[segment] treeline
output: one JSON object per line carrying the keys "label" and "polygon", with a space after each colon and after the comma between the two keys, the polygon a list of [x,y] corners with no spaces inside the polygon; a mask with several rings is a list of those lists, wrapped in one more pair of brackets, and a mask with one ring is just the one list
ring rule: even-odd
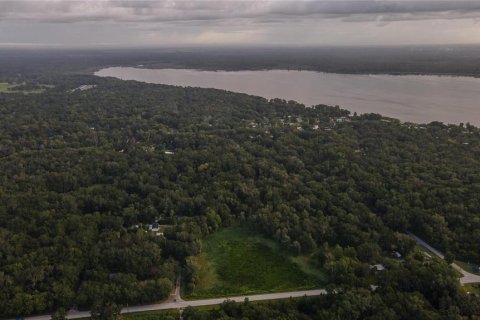
{"label": "treeline", "polygon": [[405,46],[383,47],[313,47],[309,48],[265,47],[235,48],[223,47],[171,49],[92,49],[88,50],[70,49],[36,49],[32,50],[9,48],[0,48],[0,82],[34,82],[60,76],[67,73],[72,74],[84,73],[89,74],[99,69],[114,66],[125,66],[155,68],[184,68],[210,70],[263,70],[267,69],[308,70],[324,72],[355,74],[438,74],[476,76],[480,76],[480,47],[475,45],[454,45],[447,48],[443,46]]}
{"label": "treeline", "polygon": [[[0,316],[16,316],[71,308],[90,309],[97,301],[113,301],[123,306],[158,301],[168,295],[181,268],[187,268],[186,281],[195,279],[185,260],[201,251],[201,238],[234,221],[244,221],[298,254],[312,254],[319,268],[326,270],[335,288],[346,286],[369,289],[371,284],[389,291],[389,297],[403,296],[407,304],[412,295],[418,299],[417,309],[445,315],[454,312],[467,317],[471,312],[462,306],[467,297],[457,286],[457,282],[447,265],[426,262],[415,254],[413,241],[404,234],[405,229],[414,231],[444,251],[466,261],[480,261],[479,175],[480,131],[471,125],[449,126],[434,122],[427,125],[405,124],[376,115],[356,116],[338,108],[323,106],[308,108],[290,101],[264,99],[225,91],[152,85],[86,76],[52,77],[49,82],[56,86],[38,94],[0,94],[0,301]],[[373,277],[369,265],[384,263],[389,271]],[[401,254],[406,263],[392,261],[391,254],[396,251]],[[156,222],[162,226],[158,232],[148,231],[147,225]],[[83,91],[74,89],[86,84],[97,86]],[[394,298],[381,302],[391,308]]]}
{"label": "treeline", "polygon": [[[419,294],[398,294],[393,291],[387,292],[373,292],[362,289],[353,289],[346,292],[331,294],[319,297],[306,297],[296,300],[282,300],[271,302],[250,302],[236,303],[228,300],[218,307],[211,310],[202,310],[190,308],[185,309],[182,315],[184,320],[233,320],[237,319],[252,320],[283,319],[314,320],[346,319],[359,320],[370,320],[379,319],[386,320],[409,319],[427,320],[442,319],[461,319],[460,315],[454,311],[443,317],[435,311],[426,309],[419,298]],[[478,319],[479,303],[470,298],[462,302],[462,307],[468,309],[470,319]]]}

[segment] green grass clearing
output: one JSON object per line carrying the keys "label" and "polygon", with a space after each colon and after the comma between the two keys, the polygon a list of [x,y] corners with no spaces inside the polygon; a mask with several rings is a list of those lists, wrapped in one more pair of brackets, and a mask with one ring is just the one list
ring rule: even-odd
{"label": "green grass clearing", "polygon": [[479,295],[480,295],[480,284],[467,284],[463,286],[463,289],[466,291],[464,292],[473,293]]}
{"label": "green grass clearing", "polygon": [[0,92],[11,92],[10,90],[16,87],[18,85],[16,84],[4,83],[0,83]]}
{"label": "green grass clearing", "polygon": [[37,84],[35,89],[14,89],[25,85],[25,83],[0,83],[0,93],[16,93],[33,94],[37,94],[42,93],[47,89],[55,87],[53,85]]}
{"label": "green grass clearing", "polygon": [[326,278],[324,274],[309,264],[308,257],[294,257],[288,252],[282,249],[275,242],[260,236],[243,227],[230,227],[219,231],[206,239],[203,243],[203,252],[193,259],[199,270],[199,280],[192,294],[183,294],[185,298],[195,299],[202,298],[277,292],[317,288],[326,283]]}

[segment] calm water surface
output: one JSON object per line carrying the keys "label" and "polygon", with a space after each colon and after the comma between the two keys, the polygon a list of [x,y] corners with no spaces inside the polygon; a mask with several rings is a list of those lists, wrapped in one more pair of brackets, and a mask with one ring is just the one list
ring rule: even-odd
{"label": "calm water surface", "polygon": [[378,113],[405,121],[421,123],[436,121],[451,123],[469,122],[480,126],[480,79],[467,77],[428,76],[350,75],[304,71],[271,70],[259,71],[203,71],[188,69],[145,69],[126,67],[113,67],[100,70],[94,74],[104,77],[108,76],[128,80],[171,85],[221,89],[261,96],[267,98],[279,98],[298,101],[308,106],[317,104],[338,105],[353,112],[364,113]]}

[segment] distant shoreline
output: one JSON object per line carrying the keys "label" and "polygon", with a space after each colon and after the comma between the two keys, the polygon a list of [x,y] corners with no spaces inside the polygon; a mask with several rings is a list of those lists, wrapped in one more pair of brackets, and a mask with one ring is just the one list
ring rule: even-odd
{"label": "distant shoreline", "polygon": [[116,67],[131,68],[151,70],[172,69],[181,69],[197,71],[224,72],[260,71],[306,71],[320,73],[346,75],[371,75],[408,76],[427,76],[450,77],[480,78],[480,74],[474,73],[449,73],[419,72],[397,72],[393,71],[387,72],[380,71],[376,72],[358,72],[336,71],[331,71],[308,68],[278,68],[274,67],[270,68],[225,68],[203,67],[195,67],[176,65],[166,65],[162,66],[152,65],[142,65],[127,64],[123,65],[110,65],[97,68],[93,71],[89,72],[94,75],[101,70]]}
{"label": "distant shoreline", "polygon": [[186,87],[224,90],[272,99],[277,98],[296,101],[308,107],[321,104],[341,107],[357,114],[374,113],[412,123],[426,123],[437,121],[449,124],[456,124],[470,122],[476,124],[480,123],[480,111],[477,107],[480,99],[480,78],[455,75],[401,74],[357,74],[322,72],[310,70],[274,69],[230,71],[232,70],[210,70],[194,68],[173,68],[169,66],[160,69],[138,64],[132,67],[110,67],[99,70],[93,74],[100,77],[112,77],[124,80],[134,80],[147,83]]}

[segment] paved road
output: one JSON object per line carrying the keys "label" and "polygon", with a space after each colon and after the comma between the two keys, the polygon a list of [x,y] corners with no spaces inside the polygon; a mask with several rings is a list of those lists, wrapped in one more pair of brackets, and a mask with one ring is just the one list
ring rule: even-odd
{"label": "paved road", "polygon": [[[451,267],[460,272],[460,273],[464,276],[460,278],[460,282],[462,285],[472,283],[480,283],[480,276],[478,275],[473,274],[466,271],[458,265],[452,262]],[[444,259],[444,255],[439,251],[432,247],[427,243],[423,240],[415,235],[409,232],[408,233],[417,243],[419,245],[427,249],[442,259]]]}
{"label": "paved road", "polygon": [[[243,302],[247,298],[251,301],[256,301],[280,299],[284,299],[293,297],[314,296],[322,295],[327,293],[325,289],[300,291],[280,293],[264,294],[232,297],[186,301],[182,300],[179,295],[179,287],[177,286],[174,294],[175,298],[170,297],[167,301],[156,304],[130,307],[122,309],[122,314],[138,312],[174,309],[182,309],[190,306],[195,307],[202,306],[217,305],[223,303],[226,299],[238,302]],[[69,319],[77,319],[90,317],[90,312],[87,311],[83,312],[74,312],[70,311],[67,317]],[[43,316],[27,317],[26,320],[47,320],[51,319],[51,315],[45,315]]]}

